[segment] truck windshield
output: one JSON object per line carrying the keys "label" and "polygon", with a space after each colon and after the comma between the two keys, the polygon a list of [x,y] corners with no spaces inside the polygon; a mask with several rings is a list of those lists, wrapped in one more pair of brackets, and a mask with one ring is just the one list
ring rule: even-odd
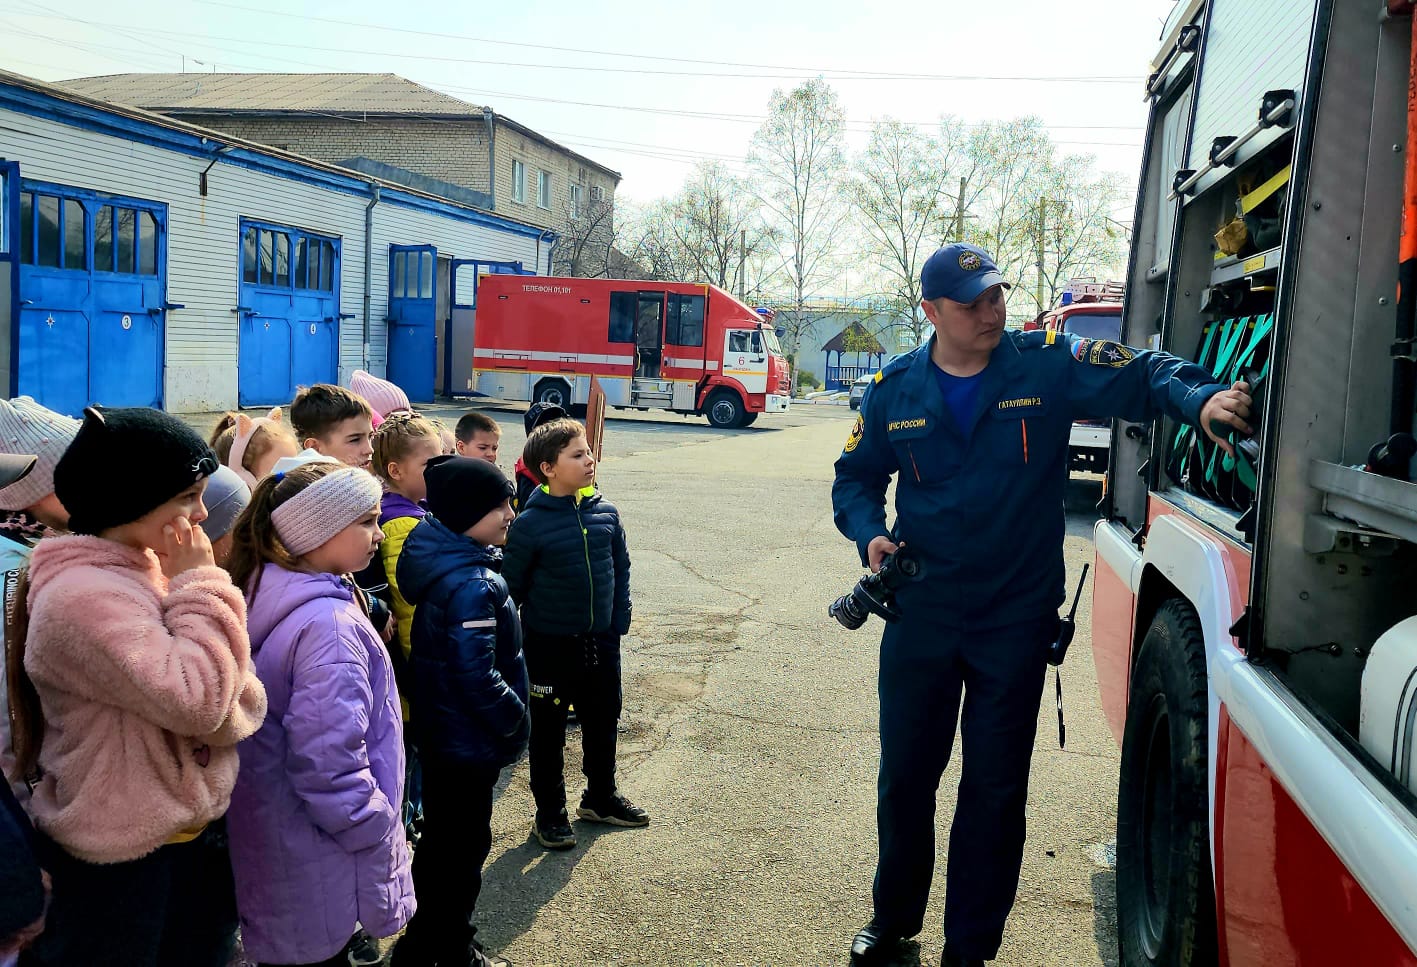
{"label": "truck windshield", "polygon": [[764,344],[769,352],[775,355],[782,355],[782,351],[774,330],[764,327],[761,331],[763,338]]}
{"label": "truck windshield", "polygon": [[1075,314],[1065,320],[1064,331],[1084,338],[1102,340],[1121,341],[1121,314],[1117,314]]}

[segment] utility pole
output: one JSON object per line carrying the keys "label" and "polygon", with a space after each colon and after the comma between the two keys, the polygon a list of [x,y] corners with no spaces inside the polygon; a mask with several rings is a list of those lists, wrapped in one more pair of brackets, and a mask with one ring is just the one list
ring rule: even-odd
{"label": "utility pole", "polygon": [[961,176],[953,229],[953,240],[957,242],[963,240],[963,235],[965,203],[965,196],[967,185],[967,176]]}
{"label": "utility pole", "polygon": [[1046,215],[1048,199],[1040,198],[1038,205],[1038,220],[1036,242],[1036,297],[1039,313],[1043,312],[1047,308],[1044,304],[1044,268]]}
{"label": "utility pole", "polygon": [[738,288],[739,302],[746,302],[746,229],[740,229],[740,251]]}

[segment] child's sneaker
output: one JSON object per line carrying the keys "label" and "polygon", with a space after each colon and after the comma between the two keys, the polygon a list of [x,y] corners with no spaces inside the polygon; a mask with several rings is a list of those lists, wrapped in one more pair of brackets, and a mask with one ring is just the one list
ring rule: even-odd
{"label": "child's sneaker", "polygon": [[617,793],[602,801],[594,801],[584,795],[577,813],[580,818],[588,821],[624,827],[643,827],[649,825],[650,819],[648,812],[635,805],[622,795]]}
{"label": "child's sneaker", "polygon": [[566,850],[576,846],[577,840],[566,812],[563,811],[556,816],[544,817],[538,814],[532,826],[532,834],[544,848],[555,850]]}

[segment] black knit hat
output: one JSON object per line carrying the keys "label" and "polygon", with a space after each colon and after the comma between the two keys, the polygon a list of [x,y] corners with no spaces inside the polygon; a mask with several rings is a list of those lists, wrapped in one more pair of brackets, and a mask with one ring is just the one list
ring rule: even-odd
{"label": "black knit hat", "polygon": [[150,408],[89,408],[85,408],[83,424],[54,470],[55,495],[70,515],[70,531],[92,535],[139,519],[216,470],[219,464],[211,448],[192,430],[172,415]]}
{"label": "black knit hat", "polygon": [[455,533],[463,534],[514,494],[513,486],[496,466],[484,460],[444,454],[429,460],[424,471],[428,507],[436,519]]}

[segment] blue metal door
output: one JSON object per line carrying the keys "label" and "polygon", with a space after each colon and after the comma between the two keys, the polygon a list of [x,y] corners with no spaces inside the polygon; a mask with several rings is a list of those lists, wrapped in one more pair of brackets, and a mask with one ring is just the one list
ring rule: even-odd
{"label": "blue metal door", "polygon": [[239,290],[238,402],[243,406],[281,405],[292,401],[298,386],[322,382],[331,383],[337,380],[339,321],[340,240],[297,229],[243,219],[241,226],[242,275]]}
{"label": "blue metal door", "polygon": [[473,385],[473,352],[475,344],[475,326],[477,295],[480,277],[487,274],[532,275],[518,261],[452,260],[450,268],[450,310],[443,339],[444,355],[444,394],[451,396],[467,396],[476,391]]}
{"label": "blue metal door", "polygon": [[412,402],[432,402],[434,398],[437,362],[436,300],[435,286],[437,253],[432,245],[390,245],[388,315],[386,319],[388,334],[387,378],[402,388]]}
{"label": "blue metal door", "polygon": [[162,407],[165,315],[170,306],[165,302],[166,207],[155,203],[107,196],[66,187],[26,181],[21,183],[19,223],[20,298],[17,390],[56,410],[76,415],[88,404]]}
{"label": "blue metal door", "polygon": [[3,341],[0,372],[5,397],[14,396],[17,379],[18,322],[19,302],[18,237],[20,178],[18,163],[0,160],[0,337]]}

